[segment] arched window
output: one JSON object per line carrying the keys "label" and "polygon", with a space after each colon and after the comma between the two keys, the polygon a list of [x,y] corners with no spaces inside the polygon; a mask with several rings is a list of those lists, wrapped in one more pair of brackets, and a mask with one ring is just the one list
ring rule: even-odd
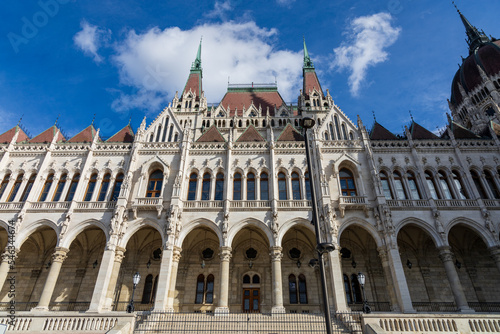
{"label": "arched window", "polygon": [[147,188],[146,197],[159,197],[161,192],[163,180],[163,172],[160,170],[154,170],[156,171],[152,172],[149,178],[148,186]]}
{"label": "arched window", "polygon": [[150,274],[146,276],[142,297],[141,304],[149,304],[151,301],[151,295],[153,288],[153,276],[154,275]]}
{"label": "arched window", "polygon": [[195,304],[203,304],[204,292],[204,275],[202,274],[200,274],[197,279],[196,290],[196,295]]}
{"label": "arched window", "polygon": [[431,198],[436,200],[438,197],[435,187],[434,179],[430,173],[431,172],[425,172],[426,181],[430,192]]}
{"label": "arched window", "polygon": [[21,174],[17,177],[12,189],[11,190],[8,200],[8,202],[12,202],[15,198],[20,187],[23,179],[24,174]]}
{"label": "arched window", "polygon": [[446,176],[444,172],[440,171],[438,174],[439,180],[440,185],[443,192],[444,199],[448,199],[448,200],[453,198],[450,191],[449,186],[447,181]]}
{"label": "arched window", "polygon": [[105,174],[101,183],[100,192],[99,191],[98,201],[104,201],[108,190],[111,176],[108,172],[108,174]]}
{"label": "arched window", "polygon": [[332,141],[333,140],[335,139],[335,136],[333,128],[332,123],[329,123],[329,129]]}
{"label": "arched window", "polygon": [[211,176],[208,172],[203,175],[202,187],[201,200],[209,200],[210,198],[210,190]]}
{"label": "arched window", "polygon": [[[57,185],[52,201],[56,202],[60,200],[63,190],[67,180],[67,174],[63,174],[60,178]],[[27,186],[25,190],[25,194],[28,187],[28,185]],[[28,184],[31,180],[31,176],[29,182],[28,180]],[[24,198],[24,193],[23,196]]]}
{"label": "arched window", "polygon": [[353,175],[351,171],[345,168],[342,168],[339,173],[342,192],[342,196],[357,196],[357,193]]}
{"label": "arched window", "polygon": [[352,304],[352,297],[351,288],[348,276],[345,274],[343,275],[344,281],[344,286],[346,297],[346,299],[348,304]]}
{"label": "arched window", "polygon": [[345,140],[347,140],[348,139],[345,125],[346,124],[342,123],[341,128],[342,128],[343,138]]}
{"label": "arched window", "polygon": [[298,303],[297,288],[296,278],[295,275],[291,274],[289,277],[289,292],[290,304],[296,304]]}
{"label": "arched window", "polygon": [[287,200],[287,194],[286,177],[284,173],[280,172],[278,175],[278,184],[279,200]]}
{"label": "arched window", "polygon": [[338,119],[338,118],[335,114],[334,119],[336,131],[336,136],[337,134],[336,138],[339,140],[341,140],[340,129]]}
{"label": "arched window", "polygon": [[407,177],[410,190],[410,192],[412,199],[417,200],[421,198],[420,195],[416,182],[416,180],[414,174],[411,172],[407,172]]}
{"label": "arched window", "polygon": [[68,193],[66,197],[65,201],[72,201],[76,192],[77,186],[80,178],[80,174],[78,173],[73,176],[70,186],[68,190]]}
{"label": "arched window", "polygon": [[243,280],[243,284],[250,284],[251,282],[250,276],[248,275],[244,275]]}
{"label": "arched window", "polygon": [[268,174],[264,172],[260,174],[260,200],[269,200],[269,193]]}
{"label": "arched window", "polygon": [[256,275],[253,275],[252,279],[252,283],[255,284],[260,284],[260,279],[259,275],[255,274]]}
{"label": "arched window", "polygon": [[291,174],[292,180],[292,192],[293,200],[299,200],[301,199],[300,180],[298,173],[295,172]]}
{"label": "arched window", "polygon": [[351,277],[351,285],[352,289],[353,301],[355,303],[360,303],[363,301],[361,296],[361,292],[360,285],[358,281],[357,276],[354,274],[352,274]]}
{"label": "arched window", "polygon": [[6,174],[8,175],[5,175],[3,180],[0,186],[0,198],[1,198],[10,180],[10,174]]}
{"label": "arched window", "polygon": [[161,137],[162,129],[161,123],[158,127],[156,141],[159,142]]}
{"label": "arched window", "polygon": [[[24,202],[26,201],[32,188],[36,178],[36,174],[32,174],[30,177],[21,197],[21,201]],[[65,173],[63,176],[65,177]],[[1,194],[0,196],[1,198]]]}
{"label": "arched window", "polygon": [[307,304],[308,302],[307,294],[306,279],[304,275],[300,273],[299,278],[298,288],[299,292],[299,300],[300,304]]}
{"label": "arched window", "polygon": [[121,173],[116,176],[116,177],[111,198],[111,201],[116,201],[118,198],[120,194],[121,188],[124,178],[124,174],[122,173]]}
{"label": "arched window", "polygon": [[492,174],[487,170],[484,171],[486,182],[488,185],[492,194],[495,199],[499,199],[500,197],[500,193],[496,185],[492,175]]}
{"label": "arched window", "polygon": [[306,198],[307,200],[311,200],[311,192],[310,181],[309,174],[307,171],[305,174],[305,182]]}
{"label": "arched window", "polygon": [[207,278],[206,290],[205,299],[205,303],[207,304],[211,304],[213,303],[214,285],[214,277],[211,273]]}
{"label": "arched window", "polygon": [[255,200],[255,175],[252,173],[248,173],[247,176],[247,200]]}
{"label": "arched window", "polygon": [[240,173],[236,173],[234,174],[233,187],[233,200],[241,200],[241,188],[242,182],[241,175]]}
{"label": "arched window", "polygon": [[463,186],[462,180],[460,176],[458,171],[453,171],[452,173],[453,181],[459,197],[461,199],[467,199],[467,195]]}
{"label": "arched window", "polygon": [[49,174],[42,189],[39,199],[40,202],[44,202],[45,201],[50,190],[51,186],[53,182],[54,174]]}
{"label": "arched window", "polygon": [[485,199],[487,198],[485,190],[480,180],[479,176],[476,171],[472,170],[470,172],[474,183],[479,193],[480,197],[481,198]]}
{"label": "arched window", "polygon": [[156,275],[154,282],[152,295],[151,302],[152,303],[154,303],[156,295],[157,288],[159,275]]}
{"label": "arched window", "polygon": [[187,200],[190,201],[194,201],[196,198],[196,192],[198,177],[197,173],[191,173],[189,180],[188,189],[188,195]]}
{"label": "arched window", "polygon": [[394,173],[394,180],[395,188],[397,199],[399,199],[403,200],[407,198],[403,187],[402,178],[400,173],[396,171]]}
{"label": "arched window", "polygon": [[215,197],[214,199],[219,201],[222,200],[223,200],[224,182],[224,174],[222,173],[218,173],[216,177],[215,193]]}
{"label": "arched window", "polygon": [[89,180],[89,182],[87,186],[86,195],[85,193],[84,201],[91,201],[94,189],[95,189],[95,187],[97,179],[97,174],[95,173],[93,174],[92,174]]}
{"label": "arched window", "polygon": [[328,141],[329,139],[328,133],[326,130],[324,133],[324,140]]}
{"label": "arched window", "polygon": [[381,171],[379,174],[383,190],[385,198],[387,199],[391,199],[393,198],[392,195],[388,177],[385,171]]}

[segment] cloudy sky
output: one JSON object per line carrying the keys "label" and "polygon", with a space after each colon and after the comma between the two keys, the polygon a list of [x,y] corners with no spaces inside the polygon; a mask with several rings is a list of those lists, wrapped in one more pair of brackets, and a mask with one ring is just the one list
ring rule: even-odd
{"label": "cloudy sky", "polygon": [[[32,1],[4,0],[0,3],[3,18],[0,25],[0,134],[12,127],[23,117],[21,123],[33,137],[56,122],[68,136],[73,136],[94,120],[103,137],[109,137],[131,120],[135,130],[145,115],[150,122],[184,86],[199,43],[202,38],[203,87],[209,103],[219,103],[229,83],[268,83],[277,81],[279,91],[286,101],[296,102],[302,80],[302,39],[304,35],[323,88],[328,88],[336,103],[353,120],[358,114],[369,128],[373,123],[373,111],[379,123],[398,134],[410,120],[409,109],[416,121],[433,131],[445,124],[451,81],[463,57],[468,55],[464,28],[450,1],[410,0],[355,1],[337,0],[300,1],[296,0],[146,1],[134,0],[48,0]],[[500,37],[500,24],[497,18],[500,8],[500,2],[492,0],[456,0],[457,5],[471,22],[489,35]]]}

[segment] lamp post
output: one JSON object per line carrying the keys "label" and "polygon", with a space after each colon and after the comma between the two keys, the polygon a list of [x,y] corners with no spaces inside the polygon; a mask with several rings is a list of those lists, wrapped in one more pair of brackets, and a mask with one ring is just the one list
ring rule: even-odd
{"label": "lamp post", "polygon": [[357,277],[363,293],[363,312],[366,313],[371,313],[371,308],[370,308],[366,299],[365,291],[364,287],[365,283],[365,276],[363,273],[359,272]]}
{"label": "lamp post", "polygon": [[129,305],[127,307],[127,313],[131,313],[134,312],[134,294],[137,286],[139,282],[141,277],[139,273],[140,272],[136,272],[133,277],[133,290]]}
{"label": "lamp post", "polygon": [[329,304],[327,291],[326,278],[324,266],[324,260],[323,255],[334,250],[336,248],[330,243],[322,243],[320,236],[316,198],[315,185],[313,181],[313,176],[311,160],[309,148],[308,130],[314,126],[315,122],[312,118],[306,117],[302,119],[302,125],[304,129],[305,146],[307,163],[309,174],[310,174],[309,181],[311,193],[312,211],[312,223],[315,227],[316,243],[316,251],[318,252],[319,260],[320,277],[322,289],[323,305],[325,315],[326,329],[327,334],[332,334],[331,317]]}

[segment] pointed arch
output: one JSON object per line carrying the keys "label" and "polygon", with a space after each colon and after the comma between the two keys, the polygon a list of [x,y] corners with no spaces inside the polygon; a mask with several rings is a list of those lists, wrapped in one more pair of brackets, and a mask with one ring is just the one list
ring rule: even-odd
{"label": "pointed arch", "polygon": [[445,246],[444,242],[433,226],[423,220],[413,217],[404,219],[395,225],[395,229],[396,237],[402,229],[407,225],[411,224],[416,226],[420,228],[430,236],[433,241],[436,248],[440,247]]}
{"label": "pointed arch", "polygon": [[255,218],[250,217],[243,220],[234,224],[229,230],[227,236],[227,246],[231,246],[234,239],[237,234],[246,227],[252,226],[257,228],[264,233],[267,238],[270,247],[275,246],[275,242],[272,231],[270,229],[265,223]]}
{"label": "pointed arch", "polygon": [[184,240],[190,232],[199,227],[207,227],[217,235],[219,241],[219,245],[223,247],[223,236],[221,231],[216,223],[206,218],[197,219],[190,222],[184,225],[177,239],[176,244],[177,246],[182,247]]}
{"label": "pointed arch", "polygon": [[480,223],[468,218],[462,217],[457,217],[452,220],[446,225],[445,230],[447,240],[448,242],[449,235],[452,228],[458,225],[463,225],[477,233],[481,238],[487,247],[490,248],[498,245],[489,231]]}
{"label": "pointed arch", "polygon": [[310,231],[314,234],[315,233],[313,225],[312,226],[311,221],[304,218],[298,217],[289,220],[282,224],[278,232],[276,243],[276,246],[281,246],[282,244],[283,239],[287,232],[293,228],[298,226],[303,227]]}
{"label": "pointed arch", "polygon": [[366,231],[374,240],[377,246],[378,247],[382,246],[383,242],[381,237],[376,229],[373,225],[366,221],[362,219],[355,217],[354,217],[347,220],[339,227],[338,234],[338,240],[333,240],[339,242],[340,238],[343,232],[350,226],[354,225],[359,227]]}
{"label": "pointed arch", "polygon": [[23,244],[29,237],[32,234],[42,227],[48,227],[54,230],[57,237],[57,244],[59,244],[59,229],[56,223],[50,220],[46,219],[42,219],[29,224],[19,229],[19,233],[15,241],[14,246],[19,250]]}
{"label": "pointed arch", "polygon": [[67,233],[61,242],[60,247],[63,247],[69,249],[72,243],[78,236],[81,233],[85,230],[90,227],[97,227],[102,230],[106,238],[106,244],[109,240],[109,234],[108,232],[109,228],[104,225],[100,220],[91,219],[86,221],[76,224],[76,226],[69,228]]}
{"label": "pointed arch", "polygon": [[157,231],[160,235],[162,239],[162,246],[165,242],[164,237],[161,226],[159,222],[155,220],[150,218],[135,220],[129,222],[129,227],[123,236],[118,245],[123,248],[126,248],[127,244],[130,239],[136,232],[145,227],[151,227]]}

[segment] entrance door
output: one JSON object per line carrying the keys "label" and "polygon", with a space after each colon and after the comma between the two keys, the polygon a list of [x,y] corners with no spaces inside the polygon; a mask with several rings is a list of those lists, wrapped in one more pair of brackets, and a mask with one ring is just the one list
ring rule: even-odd
{"label": "entrance door", "polygon": [[249,312],[256,313],[260,311],[260,289],[256,288],[244,288],[243,291],[243,312]]}

